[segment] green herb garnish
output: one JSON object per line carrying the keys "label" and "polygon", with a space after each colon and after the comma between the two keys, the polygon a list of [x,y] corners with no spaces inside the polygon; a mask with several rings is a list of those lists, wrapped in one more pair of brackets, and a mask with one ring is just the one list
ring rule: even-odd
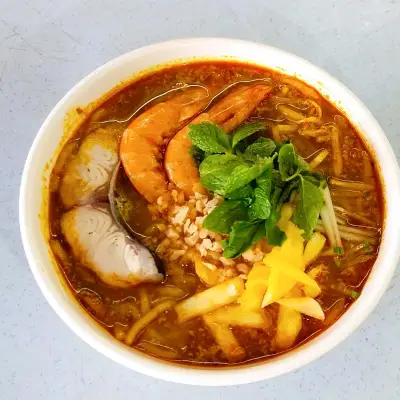
{"label": "green herb garnish", "polygon": [[229,233],[231,229],[234,222],[238,220],[244,220],[248,219],[248,214],[247,205],[244,201],[240,200],[226,200],[221,204],[216,207],[205,219],[203,222],[203,227],[214,232],[221,233]]}
{"label": "green herb garnish", "polygon": [[224,257],[234,258],[239,256],[255,243],[265,236],[271,245],[281,245],[286,238],[286,234],[277,226],[282,205],[289,200],[293,192],[299,193],[299,200],[292,220],[303,232],[305,239],[310,237],[316,224],[324,202],[322,189],[326,182],[320,175],[311,173],[308,163],[299,156],[291,143],[278,144],[265,137],[254,138],[254,134],[264,129],[264,123],[243,124],[232,135],[228,135],[218,126],[207,121],[196,125],[189,125],[189,137],[193,145],[191,153],[199,164],[200,181],[210,191],[224,197],[226,201],[214,209],[206,218],[203,224],[205,228],[218,233],[229,233],[229,239],[224,242]]}
{"label": "green herb garnish", "polygon": [[271,204],[268,196],[266,192],[258,187],[254,189],[254,199],[249,208],[249,216],[251,221],[260,220],[267,220],[271,213]]}
{"label": "green herb garnish", "polygon": [[276,149],[276,144],[270,139],[261,137],[254,142],[254,143],[249,145],[246,149],[244,153],[244,156],[251,159],[255,157],[270,157]]}
{"label": "green herb garnish", "polygon": [[271,158],[261,158],[254,162],[245,162],[234,169],[229,177],[226,182],[224,193],[227,194],[232,192],[248,184],[257,178],[269,167],[272,162]]}
{"label": "green herb garnish", "polygon": [[348,295],[354,299],[357,299],[360,295],[360,293],[356,291],[352,290],[348,292]]}
{"label": "green herb garnish", "polygon": [[268,242],[272,245],[278,246],[282,244],[286,238],[286,233],[281,230],[277,225],[277,221],[278,222],[280,217],[280,213],[275,210],[271,212],[271,215],[269,219],[267,219],[265,223],[266,235]]}
{"label": "green herb garnish", "polygon": [[324,203],[323,194],[321,187],[315,185],[309,177],[300,175],[299,177],[300,191],[300,199],[293,216],[293,222],[300,228],[304,230],[303,236],[308,239],[311,235],[315,226],[316,226],[321,209]]}
{"label": "green herb garnish", "polygon": [[221,155],[209,155],[203,160],[199,167],[200,178],[203,185],[212,192],[222,195],[224,195],[227,182],[233,172],[237,167],[246,163],[247,162],[240,157],[232,154],[225,154]]}
{"label": "green herb garnish", "polygon": [[365,249],[365,254],[372,254],[372,248],[369,242],[368,241],[364,241],[363,244],[363,249]]}
{"label": "green herb garnish", "polygon": [[243,186],[225,195],[225,198],[230,199],[246,199],[248,200],[252,198],[253,194],[253,189],[252,187],[249,183],[248,185]]}
{"label": "green herb garnish", "polygon": [[333,248],[333,253],[338,254],[336,255],[342,256],[343,254],[343,248],[339,246]]}
{"label": "green herb garnish", "polygon": [[243,125],[236,130],[232,135],[232,148],[235,148],[238,143],[250,136],[258,131],[265,129],[265,127],[263,123],[249,123]]}
{"label": "green herb garnish", "polygon": [[189,137],[193,144],[193,145],[207,153],[217,154],[230,153],[231,151],[231,145],[229,136],[217,125],[209,122],[202,122],[198,124],[193,124],[189,125]]}
{"label": "green herb garnish", "polygon": [[236,221],[233,225],[230,233],[229,240],[225,243],[223,255],[226,258],[235,258],[239,256],[252,246],[255,243],[262,239],[265,235],[265,228],[263,224],[259,222],[258,223],[254,223],[246,221]]}
{"label": "green herb garnish", "polygon": [[306,171],[310,169],[307,163],[300,157],[296,153],[294,147],[291,143],[287,143],[280,147],[278,158],[279,166],[279,171],[283,180],[285,181],[289,181],[299,176],[301,172]]}

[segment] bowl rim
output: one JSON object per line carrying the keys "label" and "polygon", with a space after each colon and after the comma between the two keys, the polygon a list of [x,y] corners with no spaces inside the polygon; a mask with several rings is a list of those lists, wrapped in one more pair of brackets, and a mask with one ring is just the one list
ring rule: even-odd
{"label": "bowl rim", "polygon": [[[20,228],[23,245],[28,262],[36,281],[47,300],[54,310],[71,329],[89,345],[113,360],[135,371],[157,378],[179,383],[213,386],[235,385],[254,382],[277,376],[296,369],[320,357],[337,345],[358,327],[371,312],[382,296],[395,270],[400,251],[400,231],[395,229],[395,222],[399,220],[399,212],[394,211],[392,197],[400,199],[400,172],[395,155],[382,129],[365,105],[348,89],[340,82],[318,67],[295,55],[268,45],[235,39],[205,37],[197,38],[177,39],[145,46],[122,55],[99,67],[75,85],[55,106],[43,123],[30,149],[22,175],[19,202],[19,216]],[[387,212],[383,236],[387,243],[381,256],[381,250],[373,269],[379,263],[379,274],[371,274],[359,300],[334,324],[314,339],[284,354],[256,364],[247,364],[226,368],[194,368],[184,365],[167,363],[126,347],[113,338],[102,335],[76,319],[70,304],[57,293],[43,274],[35,247],[35,235],[31,232],[30,221],[33,217],[28,206],[30,193],[33,189],[32,178],[30,171],[31,164],[43,145],[51,122],[67,102],[89,82],[95,79],[101,79],[102,74],[113,69],[118,65],[129,61],[134,56],[138,57],[156,53],[162,49],[184,46],[196,46],[201,45],[214,46],[251,46],[255,49],[266,50],[278,56],[285,57],[303,68],[307,68],[339,89],[346,95],[346,99],[369,121],[368,130],[376,134],[386,158],[377,160],[381,169],[381,180],[388,177],[386,184],[389,180],[391,197],[384,200]],[[209,58],[213,60],[222,59],[223,53]],[[364,293],[367,286],[369,293]],[[244,62],[252,62],[248,58]]]}

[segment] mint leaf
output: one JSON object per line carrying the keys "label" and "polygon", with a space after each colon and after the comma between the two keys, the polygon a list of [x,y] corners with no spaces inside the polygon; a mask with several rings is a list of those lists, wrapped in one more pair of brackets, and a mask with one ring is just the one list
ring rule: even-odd
{"label": "mint leaf", "polygon": [[230,141],[228,136],[218,125],[208,122],[202,122],[198,124],[189,124],[189,131],[188,135],[193,145],[197,147],[207,153],[215,154],[230,153],[231,149]]}
{"label": "mint leaf", "polygon": [[276,145],[271,139],[262,137],[258,139],[252,144],[247,147],[244,153],[245,157],[253,159],[255,157],[270,157],[276,149]]}
{"label": "mint leaf", "polygon": [[204,159],[207,155],[205,152],[196,146],[192,146],[189,150],[189,153],[195,161],[198,166]]}
{"label": "mint leaf", "polygon": [[203,222],[203,227],[211,231],[219,233],[229,233],[234,222],[238,220],[242,220],[248,218],[247,206],[243,202],[239,200],[228,200],[219,205],[207,216]]}
{"label": "mint leaf", "polygon": [[293,179],[298,176],[301,172],[305,170],[305,164],[306,164],[304,160],[299,162],[299,159],[292,144],[290,143],[282,145],[279,151],[278,157],[279,171],[283,180],[285,181],[289,181]]}
{"label": "mint leaf", "polygon": [[280,173],[276,170],[272,170],[272,185],[270,200],[272,209],[275,210],[275,209],[279,210],[280,208],[280,200],[284,186],[285,186],[285,182],[283,182]]}
{"label": "mint leaf", "polygon": [[271,211],[271,205],[268,196],[265,191],[257,187],[254,191],[254,202],[250,205],[249,214],[250,220],[264,220],[269,218]]}
{"label": "mint leaf", "polygon": [[299,178],[297,178],[292,180],[287,184],[285,185],[279,197],[279,199],[276,206],[278,210],[282,207],[282,205],[288,201],[289,201],[292,192],[298,190],[300,182],[299,183]]}
{"label": "mint leaf", "polygon": [[250,184],[249,184],[235,190],[230,193],[225,195],[226,198],[231,199],[251,199],[253,196],[253,189]]}
{"label": "mint leaf", "polygon": [[257,243],[258,242],[266,236],[266,232],[265,225],[264,221],[260,221],[257,225],[258,226],[256,231],[253,237],[251,242],[250,247]]}
{"label": "mint leaf", "polygon": [[262,238],[265,231],[260,227],[260,223],[255,224],[251,222],[245,221],[236,221],[233,225],[230,234],[228,242],[224,242],[224,249],[223,256],[226,258],[236,258],[239,256],[254,244],[254,243]]}
{"label": "mint leaf", "polygon": [[272,163],[272,159],[261,159],[254,163],[244,163],[236,167],[232,172],[226,183],[225,190],[226,194],[230,193],[248,184],[255,179],[261,175],[268,167]]}
{"label": "mint leaf", "polygon": [[232,141],[232,148],[236,148],[235,147],[239,142],[253,134],[258,131],[265,129],[265,125],[263,123],[259,122],[260,123],[248,123],[241,126],[237,129],[235,131],[233,134]]}
{"label": "mint leaf", "polygon": [[314,172],[304,171],[303,171],[301,175],[305,177],[307,177],[308,180],[316,186],[319,186],[323,188],[326,186],[326,180],[319,174]]}
{"label": "mint leaf", "polygon": [[218,194],[225,194],[225,187],[235,168],[243,164],[244,162],[240,157],[230,154],[225,154],[223,155],[210,155],[203,160],[199,167],[200,179],[202,184],[209,190]]}
{"label": "mint leaf", "polygon": [[299,155],[297,155],[297,162],[302,171],[311,171],[311,168],[309,164]]}
{"label": "mint leaf", "polygon": [[292,219],[297,226],[304,231],[303,236],[307,239],[310,237],[317,223],[321,209],[324,204],[323,193],[320,186],[315,185],[315,181],[312,177],[306,176],[299,176],[300,180],[300,184],[299,201]]}
{"label": "mint leaf", "polygon": [[279,246],[283,243],[286,238],[286,234],[277,226],[277,224],[280,218],[280,214],[277,210],[273,210],[268,220],[266,220],[265,224],[265,228],[267,240],[270,245]]}
{"label": "mint leaf", "polygon": [[272,187],[272,183],[273,177],[272,179],[273,169],[273,163],[271,162],[260,176],[256,178],[256,182],[257,186],[265,192],[268,198],[269,199],[270,199]]}

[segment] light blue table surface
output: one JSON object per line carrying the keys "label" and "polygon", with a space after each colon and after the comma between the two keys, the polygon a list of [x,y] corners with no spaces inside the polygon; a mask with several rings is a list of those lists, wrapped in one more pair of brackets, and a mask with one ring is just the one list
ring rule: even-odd
{"label": "light blue table surface", "polygon": [[296,1],[282,0],[232,0],[228,1],[160,0],[96,0],[0,0],[0,338],[0,399],[205,399],[334,399],[400,399],[400,277],[398,269],[385,295],[375,310],[350,338],[322,358],[295,372],[271,380],[249,385],[225,388],[192,387],[164,382],[137,374],[114,363],[92,349],[70,331],[49,306],[35,283],[22,250],[18,226],[18,192],[22,168],[30,145],[43,120],[60,98],[76,83],[95,68],[121,54],[144,45],[173,38],[201,36],[234,37],[266,43],[294,53],[325,69],[344,83],[362,100],[377,118],[387,135],[398,157],[400,153],[400,2],[379,0]]}

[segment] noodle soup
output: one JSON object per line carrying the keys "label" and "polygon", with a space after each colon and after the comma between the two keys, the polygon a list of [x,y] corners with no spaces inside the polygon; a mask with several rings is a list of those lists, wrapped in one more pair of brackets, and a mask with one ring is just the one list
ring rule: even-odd
{"label": "noodle soup", "polygon": [[381,235],[382,209],[380,186],[373,159],[347,118],[313,89],[296,79],[260,67],[230,62],[203,62],[179,65],[155,72],[136,81],[99,106],[79,128],[62,151],[52,173],[50,211],[51,248],[75,296],[89,314],[118,340],[139,350],[166,360],[182,363],[220,365],[241,363],[273,357],[303,343],[329,327],[355,302],[377,257]]}

